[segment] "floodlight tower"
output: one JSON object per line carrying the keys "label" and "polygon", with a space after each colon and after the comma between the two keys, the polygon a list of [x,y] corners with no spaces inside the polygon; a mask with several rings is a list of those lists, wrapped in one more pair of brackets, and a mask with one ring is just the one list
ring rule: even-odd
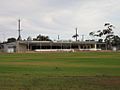
{"label": "floodlight tower", "polygon": [[18,23],[18,35],[19,35],[17,40],[20,41],[22,40],[21,35],[21,20],[19,18]]}

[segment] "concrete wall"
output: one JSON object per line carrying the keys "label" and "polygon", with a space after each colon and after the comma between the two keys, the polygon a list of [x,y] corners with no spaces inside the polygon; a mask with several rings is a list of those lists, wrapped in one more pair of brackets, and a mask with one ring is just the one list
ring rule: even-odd
{"label": "concrete wall", "polygon": [[18,40],[16,43],[16,52],[21,53],[19,52],[24,52],[29,51],[27,49],[27,45],[25,44],[18,43],[20,42]]}
{"label": "concrete wall", "polygon": [[9,53],[13,53],[16,52],[16,43],[14,41],[13,43],[9,43],[3,44],[3,52]]}

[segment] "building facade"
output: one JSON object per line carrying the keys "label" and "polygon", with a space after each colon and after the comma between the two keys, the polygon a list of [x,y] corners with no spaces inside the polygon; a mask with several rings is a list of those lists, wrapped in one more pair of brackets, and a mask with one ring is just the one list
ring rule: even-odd
{"label": "building facade", "polygon": [[100,43],[93,41],[82,41],[84,42],[76,41],[78,42],[72,41],[17,41],[15,42],[2,44],[2,49],[0,49],[4,52],[10,53],[19,52],[17,53],[22,52],[26,52],[33,51],[37,52],[44,51],[82,51],[86,50],[90,51],[105,50],[106,50],[106,44],[104,43]]}

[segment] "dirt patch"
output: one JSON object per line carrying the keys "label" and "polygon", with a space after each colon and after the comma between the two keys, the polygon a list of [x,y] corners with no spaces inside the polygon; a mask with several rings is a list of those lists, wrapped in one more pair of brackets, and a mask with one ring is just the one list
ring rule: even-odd
{"label": "dirt patch", "polygon": [[109,77],[98,80],[98,84],[106,86],[119,86],[120,84],[120,76],[116,77]]}

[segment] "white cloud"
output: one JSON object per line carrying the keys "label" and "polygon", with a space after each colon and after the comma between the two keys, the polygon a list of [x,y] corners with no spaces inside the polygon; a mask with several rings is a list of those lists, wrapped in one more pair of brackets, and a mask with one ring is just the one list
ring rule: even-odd
{"label": "white cloud", "polygon": [[[55,39],[59,33],[63,39],[67,37],[67,39],[71,39],[71,38],[74,33],[74,28],[77,27],[78,27],[79,32],[80,36],[82,34],[86,34],[87,36],[89,32],[92,31],[98,30],[103,28],[103,24],[106,22],[110,22],[114,24],[117,28],[117,29],[115,32],[120,34],[119,30],[118,32],[120,20],[119,16],[120,16],[119,10],[120,12],[120,5],[119,7],[120,0],[115,0],[117,1],[111,0],[1,0],[0,7],[0,32],[5,33],[10,33],[5,36],[8,37],[13,36],[17,37],[17,19],[21,18],[22,20],[22,30],[23,28],[22,34],[23,38],[25,38],[29,36],[34,36],[40,33],[48,35],[53,38]],[[1,38],[3,38],[1,34],[0,37]]]}

